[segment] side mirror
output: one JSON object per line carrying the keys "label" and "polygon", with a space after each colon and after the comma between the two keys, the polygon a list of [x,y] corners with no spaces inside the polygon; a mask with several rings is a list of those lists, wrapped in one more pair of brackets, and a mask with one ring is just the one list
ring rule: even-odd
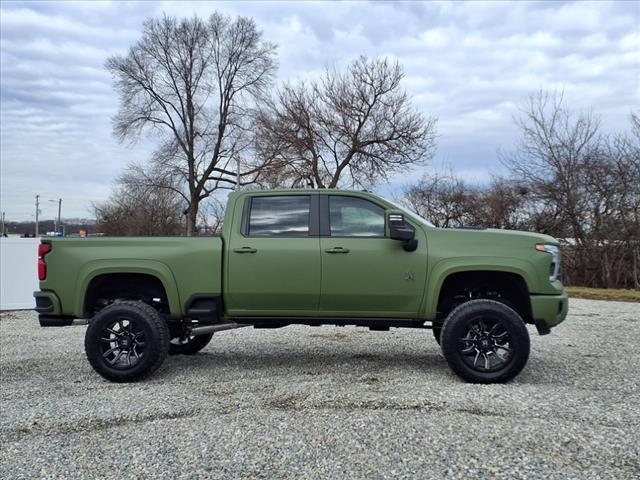
{"label": "side mirror", "polygon": [[417,247],[418,243],[415,239],[415,229],[405,221],[403,214],[391,212],[387,217],[389,226],[390,236],[391,239],[398,240],[403,242],[403,248],[407,251],[415,251]]}

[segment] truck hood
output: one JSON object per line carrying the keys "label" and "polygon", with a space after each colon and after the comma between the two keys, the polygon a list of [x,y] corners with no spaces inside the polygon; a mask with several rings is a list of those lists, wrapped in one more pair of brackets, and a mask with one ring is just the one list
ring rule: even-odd
{"label": "truck hood", "polygon": [[427,240],[430,251],[435,253],[439,257],[476,257],[480,256],[505,257],[524,259],[529,259],[535,252],[535,245],[539,243],[556,245],[560,243],[554,238],[544,234],[522,231],[495,229],[433,228],[427,231]]}
{"label": "truck hood", "polygon": [[550,244],[559,245],[558,241],[554,237],[544,234],[533,232],[524,231],[487,228],[449,228],[444,230],[457,232],[462,235],[466,234],[475,235],[473,238],[483,238],[502,239],[506,241],[513,240],[529,242]]}

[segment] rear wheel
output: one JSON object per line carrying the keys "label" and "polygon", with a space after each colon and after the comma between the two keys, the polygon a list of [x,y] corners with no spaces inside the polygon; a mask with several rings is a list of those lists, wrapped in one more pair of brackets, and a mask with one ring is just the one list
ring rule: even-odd
{"label": "rear wheel", "polygon": [[90,322],[85,338],[85,350],[89,361],[95,371],[108,380],[116,382],[126,382],[139,380],[149,375],[159,367],[167,356],[169,347],[169,330],[165,321],[156,310],[143,302],[135,301],[116,302],[99,311]]}
{"label": "rear wheel", "polygon": [[440,338],[443,355],[454,372],[464,380],[475,383],[502,383],[511,380],[523,369],[527,362],[530,350],[530,343],[528,331],[520,316],[513,310],[502,303],[490,300],[473,300],[459,306],[450,313],[443,326]]}
{"label": "rear wheel", "polygon": [[172,338],[169,345],[169,355],[178,355],[176,354],[192,355],[203,349],[209,343],[213,336],[213,333],[194,336],[180,337]]}

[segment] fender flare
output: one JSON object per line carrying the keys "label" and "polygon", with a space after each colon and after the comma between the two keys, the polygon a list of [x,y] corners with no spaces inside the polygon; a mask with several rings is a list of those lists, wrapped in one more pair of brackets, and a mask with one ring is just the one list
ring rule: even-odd
{"label": "fender flare", "polygon": [[151,260],[110,259],[108,260],[97,260],[88,262],[81,267],[78,276],[78,280],[76,284],[76,304],[74,310],[74,314],[79,318],[85,318],[84,305],[88,288],[93,279],[101,275],[110,274],[135,273],[149,275],[158,279],[163,286],[166,293],[171,316],[176,318],[182,316],[182,308],[176,282],[174,277],[169,267],[162,262]]}
{"label": "fender flare", "polygon": [[425,301],[421,317],[430,320],[436,319],[438,302],[442,287],[446,279],[452,274],[466,272],[488,271],[510,273],[520,276],[524,281],[528,291],[533,291],[534,281],[529,272],[533,271],[533,266],[527,261],[519,259],[500,257],[484,257],[473,260],[467,257],[455,257],[441,260],[434,265],[430,270],[427,281],[427,286],[425,296]]}

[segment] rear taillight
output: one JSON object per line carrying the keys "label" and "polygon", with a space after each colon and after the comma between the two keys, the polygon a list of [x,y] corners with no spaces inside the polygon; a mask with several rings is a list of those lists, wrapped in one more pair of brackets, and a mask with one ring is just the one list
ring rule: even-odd
{"label": "rear taillight", "polygon": [[38,250],[38,274],[39,280],[45,280],[47,272],[46,264],[44,259],[45,255],[51,251],[51,244],[47,243],[40,243]]}

